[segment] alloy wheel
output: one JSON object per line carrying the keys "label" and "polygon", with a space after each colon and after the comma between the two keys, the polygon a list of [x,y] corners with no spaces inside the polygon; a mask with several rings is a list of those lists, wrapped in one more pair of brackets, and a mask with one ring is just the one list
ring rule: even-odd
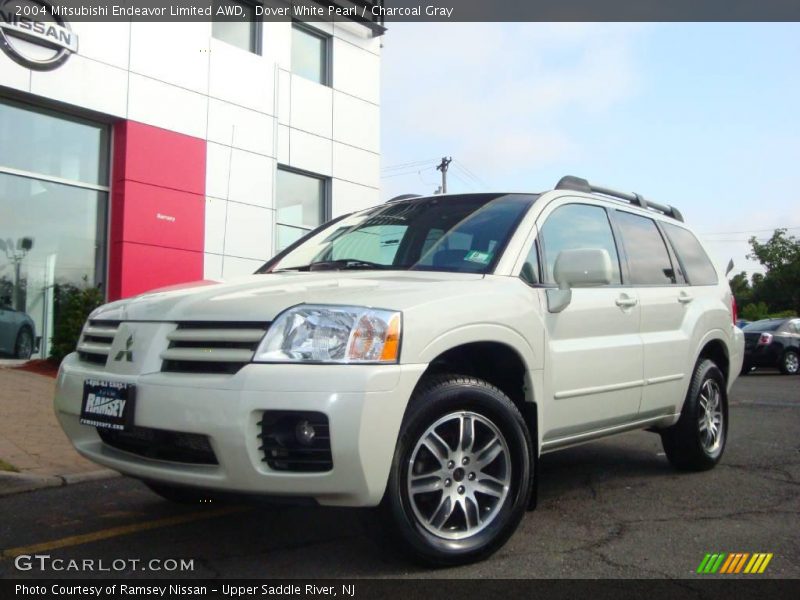
{"label": "alloy wheel", "polygon": [[707,379],[702,385],[699,396],[700,416],[698,422],[702,445],[705,452],[712,456],[719,452],[722,445],[724,432],[723,421],[724,417],[722,407],[722,395],[718,383],[712,379]]}
{"label": "alloy wheel", "polygon": [[792,374],[796,374],[800,368],[800,359],[796,353],[790,352],[785,355],[784,360],[784,365],[786,372]]}
{"label": "alloy wheel", "polygon": [[508,496],[511,482],[511,459],[508,445],[502,433],[488,418],[474,412],[462,411],[448,414],[434,422],[420,437],[410,457],[407,479],[407,490],[413,512],[420,525],[433,535],[449,540],[460,540],[475,535],[494,521]]}

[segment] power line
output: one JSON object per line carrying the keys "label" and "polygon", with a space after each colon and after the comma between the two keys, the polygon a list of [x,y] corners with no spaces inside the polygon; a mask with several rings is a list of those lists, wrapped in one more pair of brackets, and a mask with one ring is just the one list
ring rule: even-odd
{"label": "power line", "polygon": [[432,166],[422,169],[414,169],[406,171],[384,175],[381,176],[381,179],[391,178],[401,176],[405,176],[412,175],[431,170],[436,168]]}
{"label": "power line", "polygon": [[470,177],[477,183],[485,188],[489,187],[484,180],[479,177],[460,160],[456,159],[455,162],[456,166],[466,173]]}
{"label": "power line", "polygon": [[414,167],[423,164],[431,163],[438,159],[433,158],[431,159],[421,160],[408,162],[404,163],[400,163],[384,167],[380,170],[385,171],[389,171],[394,170]]}

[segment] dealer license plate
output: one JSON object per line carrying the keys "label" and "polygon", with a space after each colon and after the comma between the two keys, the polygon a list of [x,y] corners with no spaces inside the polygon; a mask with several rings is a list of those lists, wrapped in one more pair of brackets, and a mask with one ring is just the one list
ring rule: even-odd
{"label": "dealer license plate", "polygon": [[83,397],[80,416],[80,423],[87,425],[106,429],[121,430],[128,430],[133,426],[135,406],[135,386],[132,384],[91,379],[86,379],[84,383]]}

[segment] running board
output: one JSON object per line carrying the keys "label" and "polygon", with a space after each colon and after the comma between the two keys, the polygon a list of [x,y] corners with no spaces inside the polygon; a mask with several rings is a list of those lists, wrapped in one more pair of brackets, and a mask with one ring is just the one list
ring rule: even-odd
{"label": "running board", "polygon": [[661,424],[667,426],[673,424],[680,414],[661,415],[595,430],[562,437],[542,442],[541,454],[563,449],[621,433],[642,429]]}

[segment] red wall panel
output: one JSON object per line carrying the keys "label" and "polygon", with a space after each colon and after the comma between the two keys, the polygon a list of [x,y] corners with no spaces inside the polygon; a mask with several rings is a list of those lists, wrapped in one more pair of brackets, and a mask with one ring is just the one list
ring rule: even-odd
{"label": "red wall panel", "polygon": [[[123,273],[120,283],[118,298],[124,298],[143,293],[147,291],[188,281],[203,280],[203,253],[130,242],[119,242],[114,244],[116,253],[120,256]],[[187,277],[187,273],[196,273],[199,275]]]}
{"label": "red wall panel", "polygon": [[115,125],[114,136],[108,292],[109,300],[126,297],[159,287],[203,279],[206,141],[200,139],[131,121],[123,121]]}
{"label": "red wall panel", "polygon": [[[115,138],[122,138],[124,157],[121,161],[114,160],[114,182],[121,179],[141,182],[198,194],[205,194],[206,144],[205,140],[193,137],[132,121],[124,121],[115,126]],[[115,159],[116,157],[117,145],[115,141]]]}
{"label": "red wall panel", "polygon": [[122,208],[124,212],[121,236],[117,241],[129,241],[154,245],[202,252],[204,240],[204,219],[205,201],[203,196],[186,192],[130,181],[118,182],[122,189],[125,200]]}

